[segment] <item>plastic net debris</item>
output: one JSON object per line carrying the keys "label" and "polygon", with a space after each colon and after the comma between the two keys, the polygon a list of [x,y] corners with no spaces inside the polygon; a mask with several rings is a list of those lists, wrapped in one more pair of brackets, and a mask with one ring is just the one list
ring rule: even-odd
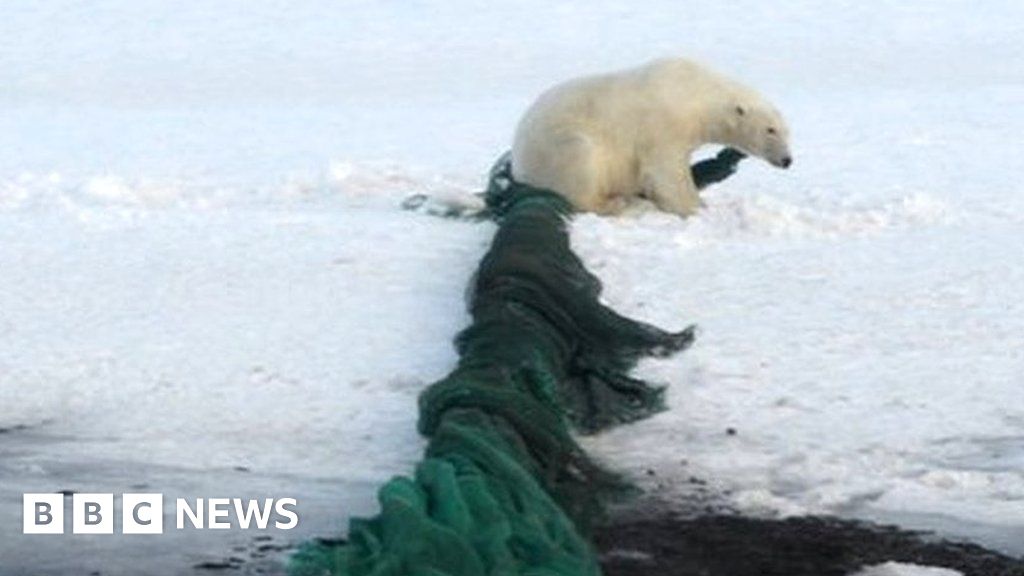
{"label": "plastic net debris", "polygon": [[331,574],[344,575],[597,575],[600,571],[595,554],[586,536],[588,527],[601,516],[603,504],[629,490],[627,484],[589,459],[574,438],[573,431],[590,433],[647,416],[662,408],[662,389],[627,374],[642,356],[671,354],[686,348],[694,339],[693,327],[674,333],[621,316],[598,301],[602,285],[571,250],[567,228],[572,207],[557,194],[523,185],[512,180],[506,156],[495,165],[485,197],[490,215],[500,226],[472,281],[469,299],[472,323],[454,339],[460,358],[453,372],[421,393],[419,430],[430,442],[412,477],[395,477],[379,490],[380,513],[373,519],[352,519],[347,540],[341,545],[307,544],[292,557],[291,572],[298,576]]}

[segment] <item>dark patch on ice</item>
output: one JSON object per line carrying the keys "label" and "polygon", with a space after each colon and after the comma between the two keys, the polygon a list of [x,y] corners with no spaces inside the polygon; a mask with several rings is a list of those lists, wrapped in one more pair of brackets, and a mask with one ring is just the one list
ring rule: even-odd
{"label": "dark patch on ice", "polygon": [[239,570],[247,561],[241,557],[231,556],[226,559],[207,561],[202,562],[194,565],[193,568],[197,570],[217,571],[226,570]]}
{"label": "dark patch on ice", "polygon": [[348,539],[344,537],[319,537],[314,539],[316,544],[330,547],[337,546],[342,546],[348,544]]}
{"label": "dark patch on ice", "polygon": [[235,570],[239,568],[239,566],[227,560],[219,560],[215,561],[205,561],[194,565],[193,568],[197,570],[210,570],[214,571],[225,570]]}
{"label": "dark patch on ice", "polygon": [[275,544],[263,544],[256,547],[256,551],[261,554],[264,555],[270,552],[285,551],[290,549],[293,547],[291,545],[283,544],[279,545]]}
{"label": "dark patch on ice", "polygon": [[778,520],[753,518],[727,514],[716,514],[694,517],[652,509],[644,514],[620,515],[596,532],[594,540],[600,555],[605,576],[635,576],[656,574],[660,576],[846,576],[865,566],[891,561],[946,567],[960,571],[967,576],[1024,576],[1024,559],[1016,559],[973,544],[942,540],[928,533],[906,531],[899,528],[828,517],[803,517]]}

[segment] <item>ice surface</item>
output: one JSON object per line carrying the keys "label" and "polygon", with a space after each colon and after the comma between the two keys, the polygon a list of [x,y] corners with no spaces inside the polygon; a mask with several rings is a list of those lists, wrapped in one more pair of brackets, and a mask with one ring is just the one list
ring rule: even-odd
{"label": "ice surface", "polygon": [[945,568],[923,566],[914,564],[901,563],[895,562],[887,562],[887,563],[866,567],[851,576],[963,576],[961,572]]}
{"label": "ice surface", "polygon": [[708,209],[689,222],[652,212],[617,219],[582,216],[574,223],[574,246],[606,284],[606,299],[620,311],[675,329],[696,321],[703,331],[695,347],[678,359],[645,363],[644,374],[670,384],[670,412],[586,441],[608,463],[672,489],[693,475],[710,480],[731,506],[763,514],[829,513],[902,522],[1024,554],[1024,302],[1024,190],[1018,175],[1024,129],[1024,69],[1012,55],[1024,49],[1024,5],[1013,1],[712,3],[534,2],[478,5],[462,1],[201,3],[49,0],[3,7],[0,27],[0,429],[0,542],[0,557],[32,559],[17,530],[21,492],[69,489],[116,491],[140,480],[169,492],[299,492],[318,504],[302,510],[308,534],[338,529],[347,514],[373,510],[372,488],[393,474],[408,472],[421,447],[414,426],[416,393],[453,366],[452,337],[467,320],[461,296],[494,228],[404,212],[396,207],[408,193],[465,194],[479,188],[492,159],[507,147],[517,117],[540,89],[567,76],[633,64],[668,53],[695,56],[764,90],[790,119],[796,163],[785,173],[748,159],[735,177],[705,193]]}

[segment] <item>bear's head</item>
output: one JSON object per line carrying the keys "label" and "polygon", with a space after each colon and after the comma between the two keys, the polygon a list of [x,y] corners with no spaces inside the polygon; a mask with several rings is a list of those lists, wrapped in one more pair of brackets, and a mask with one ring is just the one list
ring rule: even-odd
{"label": "bear's head", "polygon": [[788,142],[789,130],[781,114],[771,105],[758,98],[735,98],[730,104],[726,113],[729,117],[729,144],[750,155],[761,158],[778,168],[788,168],[793,161]]}

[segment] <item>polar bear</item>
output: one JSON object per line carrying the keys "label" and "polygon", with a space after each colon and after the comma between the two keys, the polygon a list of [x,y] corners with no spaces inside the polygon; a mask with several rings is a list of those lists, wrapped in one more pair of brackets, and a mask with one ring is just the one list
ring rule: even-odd
{"label": "polar bear", "polygon": [[786,168],[793,162],[788,143],[789,131],[781,114],[757,92],[689,60],[676,58],[659,60],[634,69],[571,80],[547,90],[527,111],[517,127],[512,150],[512,175],[516,180],[533,186],[552,190],[568,198],[578,210],[616,215],[638,197],[647,197],[663,210],[685,217],[693,214],[702,203],[689,170],[689,156],[703,144],[721,144],[761,158],[777,167]]}

